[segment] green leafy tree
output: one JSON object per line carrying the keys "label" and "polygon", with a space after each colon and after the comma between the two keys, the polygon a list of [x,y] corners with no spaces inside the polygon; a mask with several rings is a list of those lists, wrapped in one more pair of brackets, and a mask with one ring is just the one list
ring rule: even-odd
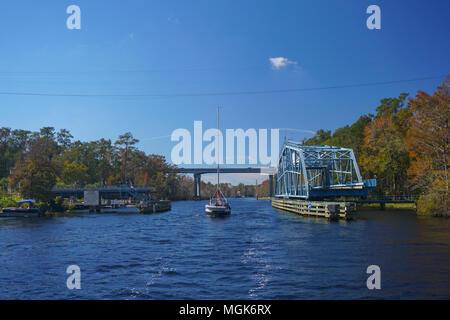
{"label": "green leafy tree", "polygon": [[350,126],[346,126],[341,128],[336,129],[332,135],[330,131],[319,130],[313,138],[304,141],[303,143],[307,145],[327,145],[336,146],[353,149],[357,158],[359,158],[363,144],[364,135],[365,135],[364,131],[367,125],[369,125],[372,121],[373,115],[362,115],[355,123]]}
{"label": "green leafy tree", "polygon": [[114,144],[120,147],[121,156],[122,160],[122,172],[121,176],[122,180],[122,183],[128,183],[128,165],[130,153],[135,150],[134,144],[138,144],[139,140],[134,138],[131,132],[128,132],[124,134],[119,136],[119,139]]}
{"label": "green leafy tree", "polygon": [[88,169],[85,165],[74,162],[65,161],[62,168],[60,176],[60,181],[65,184],[68,185],[84,186],[89,183],[90,178],[88,173]]}
{"label": "green leafy tree", "polygon": [[40,129],[40,137],[52,140],[56,139],[55,138],[55,128],[53,127],[44,127]]}
{"label": "green leafy tree", "polygon": [[63,149],[68,148],[71,146],[73,137],[69,131],[65,129],[61,129],[56,135],[56,140],[58,143]]}

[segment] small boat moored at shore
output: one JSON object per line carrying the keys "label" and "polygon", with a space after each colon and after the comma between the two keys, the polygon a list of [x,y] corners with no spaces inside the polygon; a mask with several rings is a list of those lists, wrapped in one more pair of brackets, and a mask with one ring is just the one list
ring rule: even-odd
{"label": "small boat moored at shore", "polygon": [[19,205],[27,204],[29,206],[25,208],[23,207],[16,207],[4,208],[0,214],[0,217],[7,218],[32,218],[41,217],[45,216],[45,215],[44,211],[40,208],[38,207],[34,207],[35,200],[22,200],[17,202],[18,206]]}
{"label": "small boat moored at shore", "polygon": [[170,211],[171,209],[171,201],[167,200],[162,200],[158,201],[148,201],[144,202],[137,206],[138,210],[139,208],[139,213],[144,214],[150,214],[163,212]]}

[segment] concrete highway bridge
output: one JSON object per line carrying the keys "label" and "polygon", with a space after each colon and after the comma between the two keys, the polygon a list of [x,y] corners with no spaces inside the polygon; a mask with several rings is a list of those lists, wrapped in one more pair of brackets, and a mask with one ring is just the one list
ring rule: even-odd
{"label": "concrete highway bridge", "polygon": [[[227,174],[253,173],[258,174],[269,175],[269,189],[270,195],[272,198],[273,186],[273,176],[275,172],[275,168],[265,167],[225,167],[220,169],[220,173]],[[206,174],[217,174],[217,168],[179,168],[177,173],[186,174],[194,174],[194,200],[200,200],[201,190],[201,175]]]}

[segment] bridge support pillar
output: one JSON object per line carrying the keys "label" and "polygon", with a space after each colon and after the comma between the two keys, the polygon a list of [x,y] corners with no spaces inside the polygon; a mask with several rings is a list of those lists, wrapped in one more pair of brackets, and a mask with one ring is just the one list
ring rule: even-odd
{"label": "bridge support pillar", "polygon": [[201,200],[201,174],[195,174],[194,177],[194,200]]}
{"label": "bridge support pillar", "polygon": [[273,185],[274,177],[273,175],[269,175],[269,197],[272,198],[273,196]]}

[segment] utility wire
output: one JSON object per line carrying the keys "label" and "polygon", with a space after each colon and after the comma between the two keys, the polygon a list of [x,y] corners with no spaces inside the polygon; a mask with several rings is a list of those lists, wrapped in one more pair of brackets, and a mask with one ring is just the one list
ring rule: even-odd
{"label": "utility wire", "polygon": [[196,97],[219,96],[255,95],[266,94],[270,94],[291,93],[298,92],[317,91],[333,89],[339,89],[352,88],[376,86],[383,85],[403,83],[435,79],[444,77],[447,75],[442,75],[438,76],[434,76],[408,79],[377,82],[373,82],[354,84],[304,88],[271,90],[249,91],[239,91],[203,93],[155,93],[133,94],[92,94],[70,93],[50,93],[28,92],[24,92],[4,91],[0,92],[0,95],[19,96],[30,96],[53,97],[133,97]]}
{"label": "utility wire", "polygon": [[16,71],[0,70],[0,75],[37,75],[41,74],[46,75],[63,75],[67,74],[71,75],[76,74],[98,74],[121,73],[155,73],[172,72],[211,71],[226,71],[249,70],[253,70],[262,69],[258,66],[244,66],[242,67],[230,67],[226,68],[222,67],[192,67],[178,68],[156,69],[131,69],[91,70],[73,70],[51,71]]}

